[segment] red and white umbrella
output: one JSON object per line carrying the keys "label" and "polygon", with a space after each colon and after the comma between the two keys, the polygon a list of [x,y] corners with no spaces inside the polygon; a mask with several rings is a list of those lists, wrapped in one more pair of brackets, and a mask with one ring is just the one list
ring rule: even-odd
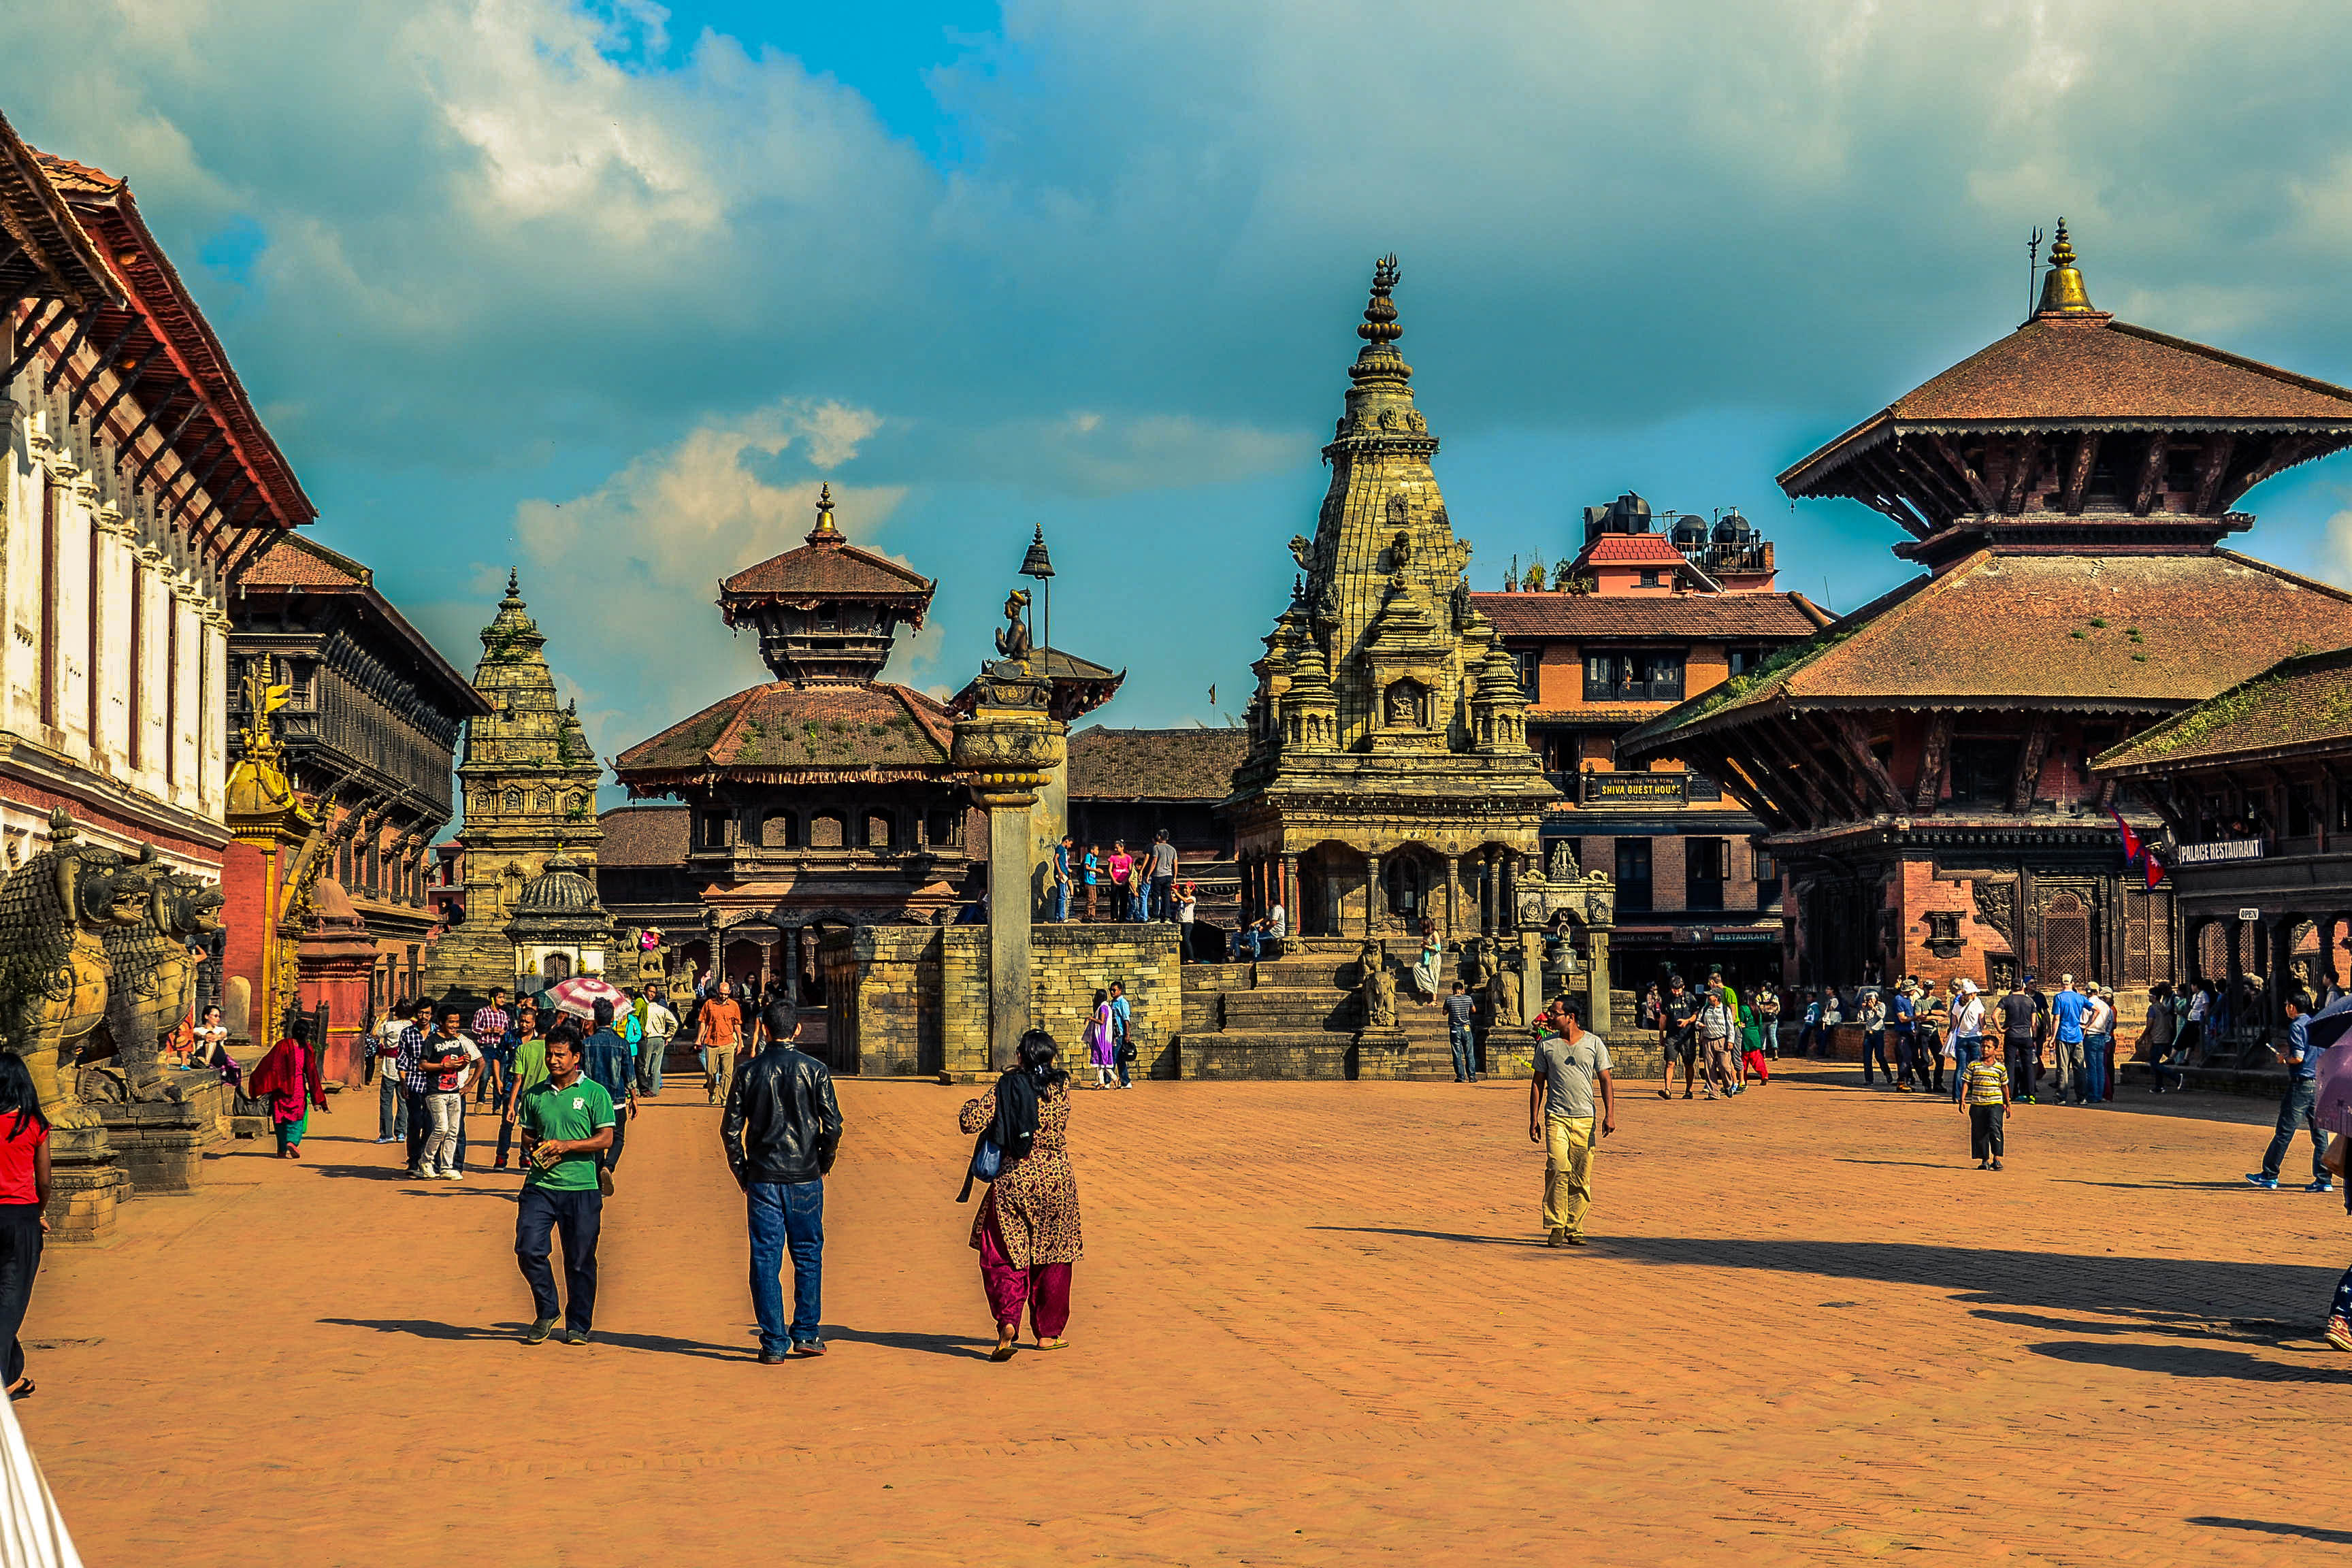
{"label": "red and white umbrella", "polygon": [[615,1016],[629,1009],[632,1005],[624,993],[597,974],[575,975],[550,986],[543,995],[558,1011],[586,1020],[593,1020],[594,1003],[600,999],[611,1003]]}

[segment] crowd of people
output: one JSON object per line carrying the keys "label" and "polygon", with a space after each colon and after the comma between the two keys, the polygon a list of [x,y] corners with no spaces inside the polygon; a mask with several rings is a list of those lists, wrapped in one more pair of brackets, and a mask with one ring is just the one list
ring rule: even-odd
{"label": "crowd of people", "polygon": [[1696,988],[1678,971],[1649,987],[1640,1005],[1642,1023],[1659,1034],[1664,1070],[1658,1098],[1673,1100],[1676,1068],[1682,1072],[1682,1099],[1731,1099],[1770,1081],[1769,1060],[1779,1055],[1778,1034],[1782,1005],[1777,991],[1768,984],[1754,985],[1744,997],[1717,965]]}

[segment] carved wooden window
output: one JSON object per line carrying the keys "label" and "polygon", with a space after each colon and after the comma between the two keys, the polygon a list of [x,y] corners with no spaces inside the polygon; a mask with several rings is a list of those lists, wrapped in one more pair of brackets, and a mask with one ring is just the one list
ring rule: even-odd
{"label": "carved wooden window", "polygon": [[2092,939],[2090,911],[2079,895],[2062,891],[2051,896],[2042,915],[2040,971],[2044,980],[2072,973],[2078,982],[2092,977]]}
{"label": "carved wooden window", "polygon": [[761,825],[760,841],[764,847],[772,848],[793,848],[798,847],[798,819],[793,813],[787,811],[772,811],[766,814]]}
{"label": "carved wooden window", "polygon": [[951,846],[958,840],[959,815],[950,811],[935,811],[929,815],[927,832],[928,842],[934,846]]}
{"label": "carved wooden window", "polygon": [[701,844],[704,848],[713,849],[725,846],[727,818],[724,813],[708,812],[701,816]]}
{"label": "carved wooden window", "polygon": [[827,849],[843,847],[846,841],[846,825],[844,817],[836,813],[825,812],[812,817],[809,826],[809,844],[812,848]]}
{"label": "carved wooden window", "polygon": [[863,826],[864,846],[870,848],[886,849],[895,847],[896,826],[894,816],[887,812],[869,811],[865,817]]}
{"label": "carved wooden window", "polygon": [[1584,661],[1584,700],[1588,702],[1681,701],[1684,694],[1685,657],[1676,650],[1588,655]]}

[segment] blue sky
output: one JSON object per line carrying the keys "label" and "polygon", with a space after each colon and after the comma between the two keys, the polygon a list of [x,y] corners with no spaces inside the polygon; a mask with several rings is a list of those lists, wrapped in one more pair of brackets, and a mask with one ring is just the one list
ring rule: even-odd
{"label": "blue sky", "polygon": [[[951,689],[973,668],[1033,525],[1054,544],[1056,640],[1132,673],[1107,722],[1220,722],[1286,592],[1286,540],[1312,520],[1371,257],[1400,252],[1405,353],[1442,449],[1437,470],[1483,589],[1513,556],[1568,554],[1580,509],[1633,487],[1663,509],[1743,508],[1780,542],[1784,584],[1846,608],[1899,580],[1892,526],[1855,505],[1789,507],[1770,478],[1794,458],[2014,325],[2025,310],[2025,235],[2067,216],[2096,302],[2131,321],[2352,382],[2352,20],[2335,6],[1751,0],[1750,4],[1194,0],[1112,7],[1059,0],[866,5],[446,0],[320,6],[299,0],[40,0],[0,67],[0,105],[36,143],[129,177],[323,513],[319,537],[355,555],[462,668],[513,562],[599,750],[607,755],[763,675],[709,605],[717,575],[799,542],[818,482],[833,484],[848,532],[941,580],[932,622],[902,650],[898,678]],[[2352,459],[2334,459],[2255,491],[2252,552],[2326,578],[2352,581]]]}

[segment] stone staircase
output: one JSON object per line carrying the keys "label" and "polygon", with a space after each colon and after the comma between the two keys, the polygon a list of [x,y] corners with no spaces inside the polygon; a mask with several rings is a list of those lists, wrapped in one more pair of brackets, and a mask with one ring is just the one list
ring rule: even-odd
{"label": "stone staircase", "polygon": [[[1356,1077],[1352,1038],[1361,1026],[1355,942],[1292,946],[1283,956],[1257,963],[1186,965],[1183,1031],[1179,1045],[1180,1074],[1192,1079],[1337,1079]],[[1419,953],[1418,942],[1403,937],[1383,943],[1390,968],[1398,978],[1397,1025],[1409,1042],[1403,1076],[1417,1080],[1447,1081],[1453,1077],[1450,1044],[1443,1005],[1416,1000],[1407,979]],[[1448,952],[1440,970],[1438,995],[1447,995],[1458,970],[1458,954]],[[1631,1016],[1632,997],[1620,992],[1613,1005]],[[1657,1075],[1654,1039],[1647,1053],[1647,1076]],[[1629,1035],[1634,1051],[1636,1067],[1644,1053]],[[1624,1054],[1612,1035],[1612,1053]]]}

